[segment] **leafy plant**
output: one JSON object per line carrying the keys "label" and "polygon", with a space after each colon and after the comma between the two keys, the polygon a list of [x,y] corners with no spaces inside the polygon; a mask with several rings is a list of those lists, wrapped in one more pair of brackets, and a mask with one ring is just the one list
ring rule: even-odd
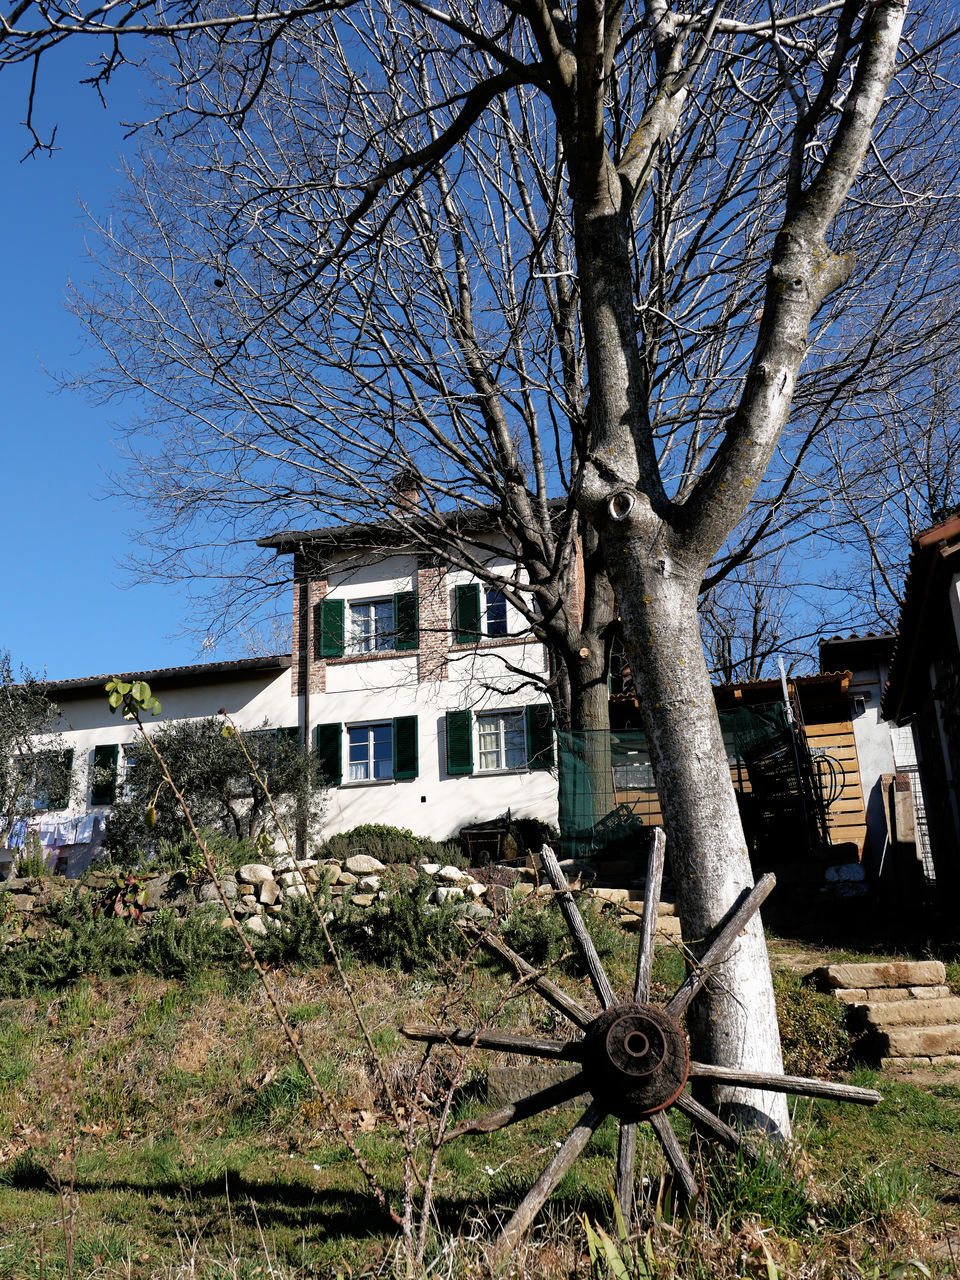
{"label": "leafy plant", "polygon": [[317,857],[332,858],[343,861],[356,854],[364,854],[375,857],[386,865],[407,864],[413,865],[422,862],[436,862],[461,868],[467,864],[457,841],[436,842],[428,838],[416,836],[411,830],[383,824],[364,824],[345,832],[332,836],[317,849]]}
{"label": "leafy plant", "polygon": [[[236,865],[255,854],[252,843],[264,832],[277,830],[270,800],[280,807],[280,819],[292,827],[301,812],[315,823],[322,809],[323,794],[315,787],[311,754],[290,734],[266,729],[224,736],[221,717],[172,723],[150,731],[149,740],[160,754],[205,838],[217,834],[211,851],[218,863]],[[114,864],[130,868],[161,857],[166,861],[175,855],[178,866],[203,863],[203,854],[197,847],[175,792],[166,779],[159,759],[145,742],[136,750],[109,819],[104,844]],[[234,841],[231,849],[221,843],[226,840]]]}
{"label": "leafy plant", "polygon": [[23,849],[14,854],[13,861],[15,872],[18,877],[39,879],[50,875],[50,869],[44,849],[37,834],[33,832],[27,832]]}
{"label": "leafy plant", "polygon": [[841,1063],[850,1050],[851,1041],[846,1022],[846,1008],[830,995],[818,991],[794,971],[785,969],[774,972],[774,987],[784,1060],[784,1068],[787,1073],[812,1077],[828,1075]]}
{"label": "leafy plant", "polygon": [[460,906],[452,901],[438,906],[428,901],[436,885],[430,877],[421,874],[415,881],[396,884],[385,897],[368,908],[347,910],[333,920],[330,926],[331,936],[340,951],[348,953],[358,961],[408,971],[428,971],[463,950],[463,939],[456,927]]}
{"label": "leafy plant", "polygon": [[98,910],[121,919],[140,920],[147,900],[147,890],[139,879],[133,876],[120,874],[115,877],[113,885],[105,891],[98,904]]}

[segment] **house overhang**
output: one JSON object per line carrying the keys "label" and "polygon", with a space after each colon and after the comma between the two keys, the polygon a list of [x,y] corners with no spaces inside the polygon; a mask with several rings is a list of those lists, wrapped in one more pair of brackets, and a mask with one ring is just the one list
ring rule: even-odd
{"label": "house overhang", "polygon": [[888,681],[880,704],[884,718],[903,725],[916,713],[922,691],[926,684],[926,664],[923,659],[932,634],[933,617],[954,576],[960,572],[960,515],[955,515],[915,537],[913,542],[900,616],[896,643],[892,656]]}

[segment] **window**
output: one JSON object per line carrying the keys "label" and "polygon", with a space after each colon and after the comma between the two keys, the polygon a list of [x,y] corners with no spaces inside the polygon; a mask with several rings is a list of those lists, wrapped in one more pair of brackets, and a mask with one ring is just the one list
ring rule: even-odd
{"label": "window", "polygon": [[350,726],[348,730],[348,781],[352,782],[393,779],[393,728],[390,721],[378,724]]}
{"label": "window", "polygon": [[552,770],[555,766],[555,758],[552,711],[548,704],[532,704],[521,710],[482,713],[476,716],[476,732],[474,732],[474,713],[470,710],[450,710],[445,713],[446,731],[446,770],[451,776],[474,774],[477,747],[479,753],[478,772],[515,769]]}
{"label": "window", "polygon": [[507,634],[507,607],[506,600],[502,591],[496,588],[488,587],[485,593],[485,618],[484,633],[488,636],[498,636]]}
{"label": "window", "polygon": [[54,810],[67,808],[70,801],[73,749],[38,752],[28,757],[21,757],[19,765],[21,783],[25,788],[28,806],[36,810]]}
{"label": "window", "polygon": [[[405,591],[380,599],[352,602],[347,606],[340,598],[324,599],[314,608],[314,660],[344,657],[347,652],[352,656],[400,651],[416,651],[419,646],[418,602],[416,592]],[[349,619],[345,616],[349,607]]]}
{"label": "window", "polygon": [[[346,726],[348,757],[347,782],[370,782],[388,779],[401,780],[415,779],[418,775],[418,724],[416,716],[400,716],[381,723]],[[316,726],[314,732],[317,774],[326,785],[339,786],[344,782],[342,767],[342,743],[344,726],[339,723],[325,723]]]}
{"label": "window", "polygon": [[520,769],[527,764],[524,717],[521,711],[478,715],[479,770]]}
{"label": "window", "polygon": [[476,582],[454,587],[453,626],[456,644],[474,644],[487,637],[506,636],[508,632],[507,601],[501,588],[485,587],[481,609],[481,587]]}
{"label": "window", "polygon": [[394,603],[392,597],[381,599],[350,604],[350,651],[354,654],[361,654],[392,650],[395,642]]}

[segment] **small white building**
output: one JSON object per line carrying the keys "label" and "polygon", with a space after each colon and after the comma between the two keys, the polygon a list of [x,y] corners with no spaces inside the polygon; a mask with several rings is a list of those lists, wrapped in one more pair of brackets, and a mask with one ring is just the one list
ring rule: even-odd
{"label": "small white building", "polygon": [[[99,852],[105,820],[122,778],[127,751],[135,746],[139,731],[135,724],[110,711],[104,686],[111,675],[103,675],[49,682],[46,690],[61,712],[41,750],[60,752],[57,791],[36,796],[37,811],[13,825],[0,849],[0,875],[10,863],[28,828],[41,838],[48,862],[64,875],[79,875]],[[161,701],[162,715],[154,723],[211,717],[224,708],[242,729],[296,727],[296,704],[291,695],[291,660],[287,654],[154,670],[123,673],[125,679],[143,678]]]}

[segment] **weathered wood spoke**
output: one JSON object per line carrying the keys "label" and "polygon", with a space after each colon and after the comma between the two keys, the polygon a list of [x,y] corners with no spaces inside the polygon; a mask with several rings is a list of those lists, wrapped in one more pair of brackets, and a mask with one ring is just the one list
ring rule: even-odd
{"label": "weathered wood spoke", "polygon": [[882,1101],[882,1095],[877,1090],[828,1081],[822,1081],[809,1078],[750,1071],[744,1069],[690,1062],[689,1076],[722,1083],[786,1093],[833,1099],[864,1105],[875,1105]]}
{"label": "weathered wood spoke", "polygon": [[541,848],[541,862],[551,885],[558,894],[558,901],[572,937],[580,951],[598,999],[605,1010],[619,1003],[599,957],[592,939],[584,923],[553,851],[547,844]]}
{"label": "weathered wood spoke", "polygon": [[464,932],[475,938],[485,950],[511,967],[523,977],[529,979],[529,986],[538,991],[546,1001],[582,1029],[588,1026],[596,1016],[596,1011],[591,1012],[543,975],[508,946],[472,921],[465,921],[460,925]]}
{"label": "weathered wood spoke", "polygon": [[667,1161],[676,1179],[682,1200],[688,1206],[699,1196],[699,1186],[665,1112],[658,1112],[650,1117],[650,1123],[660,1143]]}
{"label": "weathered wood spoke", "polygon": [[638,1124],[649,1121],[675,1179],[678,1201],[690,1205],[700,1192],[697,1181],[668,1117],[674,1107],[689,1118],[698,1132],[732,1150],[760,1158],[763,1147],[726,1123],[684,1090],[687,1079],[872,1105],[882,1100],[875,1090],[831,1082],[689,1061],[689,1047],[679,1019],[774,886],[775,878],[767,874],[731,911],[715,939],[693,971],[665,1006],[650,1005],[649,996],[664,854],[663,832],[656,830],[649,851],[643,923],[632,1002],[618,1002],[551,848],[545,846],[541,853],[544,870],[556,893],[570,932],[584,960],[603,1011],[592,1013],[500,941],[472,925],[463,928],[579,1029],[571,1039],[562,1040],[485,1028],[472,1029],[416,1024],[402,1027],[403,1034],[413,1040],[497,1051],[579,1064],[576,1074],[451,1130],[444,1141],[470,1134],[488,1134],[586,1094],[592,1101],[516,1210],[496,1243],[495,1258],[500,1263],[514,1248],[607,1114],[619,1120],[616,1184],[617,1199],[626,1221],[632,1218]]}
{"label": "weathered wood spoke", "polygon": [[464,1135],[474,1133],[490,1133],[569,1101],[586,1092],[587,1084],[582,1071],[566,1080],[560,1081],[477,1119],[464,1121],[445,1136],[445,1142]]}
{"label": "weathered wood spoke", "polygon": [[574,1060],[578,1057],[577,1042],[570,1042],[517,1035],[512,1033],[489,1029],[466,1029],[455,1027],[442,1027],[419,1024],[408,1024],[401,1027],[401,1033],[409,1039],[434,1043],[443,1043],[470,1048],[480,1048],[550,1059]]}
{"label": "weathered wood spoke", "polygon": [[765,874],[751,892],[732,911],[726,924],[694,969],[664,1008],[671,1017],[678,1020],[709,978],[711,968],[721,963],[726,957],[739,934],[772,891],[776,884],[776,877],[771,873]]}
{"label": "weathered wood spoke", "polygon": [[743,1150],[755,1158],[759,1153],[759,1147],[747,1137],[724,1122],[690,1095],[685,1093],[680,1096],[675,1104],[694,1124],[704,1135],[716,1141],[731,1151]]}
{"label": "weathered wood spoke", "polygon": [[637,1125],[633,1122],[621,1121],[619,1129],[616,1182],[616,1192],[619,1205],[625,1222],[631,1221],[637,1138]]}
{"label": "weathered wood spoke", "polygon": [[649,998],[658,917],[665,857],[665,834],[662,827],[655,827],[649,854],[645,886],[641,936],[638,951],[637,967],[634,988],[634,1002],[646,1002]]}
{"label": "weathered wood spoke", "polygon": [[593,1133],[603,1121],[606,1113],[594,1102],[588,1107],[517,1209],[503,1231],[495,1251],[495,1256],[499,1261],[514,1249],[554,1189],[582,1152]]}

